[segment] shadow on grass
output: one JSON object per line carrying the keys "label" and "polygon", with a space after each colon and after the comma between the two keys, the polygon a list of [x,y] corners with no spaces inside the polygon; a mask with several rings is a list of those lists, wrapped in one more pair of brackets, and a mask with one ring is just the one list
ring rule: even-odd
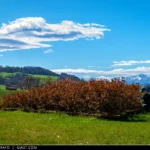
{"label": "shadow on grass", "polygon": [[141,111],[134,113],[136,112],[132,113],[129,113],[126,115],[121,116],[117,117],[110,117],[106,116],[104,117],[96,115],[92,115],[81,113],[77,114],[79,113],[66,113],[65,111],[65,114],[68,114],[70,116],[82,116],[86,117],[84,116],[92,117],[96,117],[97,119],[101,119],[111,121],[115,121],[130,122],[146,122],[150,121],[150,110],[149,112],[144,110],[141,110]]}
{"label": "shadow on grass", "polygon": [[[115,121],[130,122],[146,122],[150,121],[150,111],[147,111],[143,110],[137,113],[131,114],[129,114],[115,118],[108,118],[110,117],[103,118],[103,119],[111,121]],[[100,118],[102,119],[102,117],[97,117]]]}
{"label": "shadow on grass", "polygon": [[77,113],[60,111],[52,110],[48,110],[50,111],[42,109],[40,110],[36,110],[24,107],[23,109],[15,109],[7,108],[9,109],[5,108],[0,108],[2,110],[9,110],[13,111],[14,110],[20,110],[24,112],[28,112],[41,113],[50,113],[54,112],[60,114],[66,114],[70,116],[81,116],[94,117],[96,118],[105,120],[110,121],[115,121],[130,122],[150,122],[150,111],[147,111],[143,109],[137,112],[127,113],[126,115],[114,117],[106,116],[105,117],[97,114],[94,115],[86,113]]}
{"label": "shadow on grass", "polygon": [[148,122],[148,120],[145,116],[145,115],[140,116],[142,115],[135,115],[133,116],[128,116],[122,117],[119,119],[112,119],[115,121],[130,122]]}

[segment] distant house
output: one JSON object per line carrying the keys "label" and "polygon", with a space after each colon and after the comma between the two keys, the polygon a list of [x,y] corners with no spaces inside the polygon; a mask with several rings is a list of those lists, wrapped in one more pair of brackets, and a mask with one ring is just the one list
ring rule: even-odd
{"label": "distant house", "polygon": [[17,90],[18,86],[16,85],[6,85],[5,88],[7,90]]}

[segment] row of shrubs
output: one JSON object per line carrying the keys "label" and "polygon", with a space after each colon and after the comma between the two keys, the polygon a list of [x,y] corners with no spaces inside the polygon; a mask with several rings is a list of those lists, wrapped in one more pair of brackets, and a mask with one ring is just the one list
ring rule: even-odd
{"label": "row of shrubs", "polygon": [[109,81],[107,80],[101,80],[97,81],[93,80],[87,82],[85,81],[79,81],[81,82],[71,80],[67,79],[69,80],[64,80],[55,82],[41,87],[29,89],[29,90],[18,91],[12,94],[4,96],[1,101],[2,103],[1,107],[6,108],[10,108],[36,110],[48,110],[63,111],[73,113],[87,113],[91,114],[96,113],[106,113],[109,115],[116,115],[124,113],[128,110],[139,109],[141,108],[141,104],[140,100],[141,96],[140,90],[140,86],[136,84],[129,85],[122,81],[116,80]]}

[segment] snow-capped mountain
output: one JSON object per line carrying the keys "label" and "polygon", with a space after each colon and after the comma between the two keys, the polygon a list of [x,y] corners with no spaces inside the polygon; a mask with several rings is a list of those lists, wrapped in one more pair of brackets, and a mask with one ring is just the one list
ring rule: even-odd
{"label": "snow-capped mountain", "polygon": [[127,83],[131,84],[132,83],[138,83],[142,85],[150,84],[150,76],[148,76],[144,74],[138,74],[140,75],[126,77],[124,78],[126,82]]}
{"label": "snow-capped mountain", "polygon": [[[150,84],[150,76],[148,76],[144,74],[139,74],[139,75],[124,77],[115,77],[115,78],[120,80],[124,79],[126,83],[130,84],[135,83],[137,83],[144,86],[144,85],[149,84]],[[106,79],[110,81],[114,78],[113,77],[109,77],[102,76],[95,78],[98,80],[102,79]]]}
{"label": "snow-capped mountain", "polygon": [[112,77],[100,76],[101,77],[96,77],[96,80],[100,80],[103,79],[104,80],[105,79],[111,81]]}

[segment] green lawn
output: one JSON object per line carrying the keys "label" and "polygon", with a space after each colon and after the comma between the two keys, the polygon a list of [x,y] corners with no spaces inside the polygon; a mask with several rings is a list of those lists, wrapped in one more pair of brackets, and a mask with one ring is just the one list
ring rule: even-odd
{"label": "green lawn", "polygon": [[105,145],[114,144],[150,144],[150,114],[143,115],[142,114],[140,118],[128,121],[111,121],[92,117],[70,116],[66,114],[56,113],[49,113],[45,114],[39,113],[29,113],[18,111],[0,111],[0,144],[75,144],[84,145],[91,144],[89,145],[101,144],[107,144]]}

